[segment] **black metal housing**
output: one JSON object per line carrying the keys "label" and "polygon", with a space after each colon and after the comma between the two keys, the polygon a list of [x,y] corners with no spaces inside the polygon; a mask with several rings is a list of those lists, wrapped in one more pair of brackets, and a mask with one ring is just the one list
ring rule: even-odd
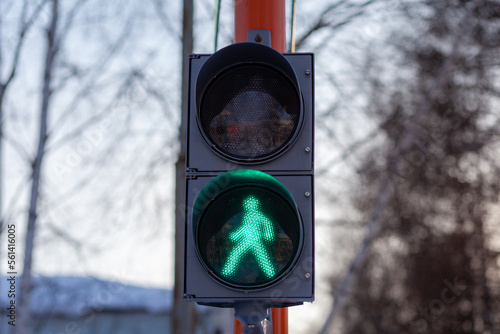
{"label": "black metal housing", "polygon": [[[313,53],[303,53],[281,54],[271,48],[253,43],[239,43],[222,49],[213,55],[203,54],[189,56],[189,96],[187,110],[186,190],[186,198],[184,211],[186,224],[185,229],[184,298],[201,304],[220,307],[234,307],[235,303],[256,301],[264,303],[270,307],[286,307],[314,301],[314,182],[313,178],[314,162],[314,70]],[[195,200],[201,189],[215,177],[230,170],[242,168],[260,170],[274,177],[286,187],[292,196],[302,221],[303,239],[300,253],[293,266],[280,280],[254,290],[231,287],[216,279],[201,262],[196,252],[196,243],[192,220]],[[256,71],[260,65],[282,74],[297,92],[299,97],[301,120],[291,139],[275,153],[250,161],[232,157],[216,149],[203,132],[199,123],[198,107],[204,99],[203,94],[213,81],[230,69],[254,64]]]}
{"label": "black metal housing", "polygon": [[[214,79],[229,68],[236,66],[241,66],[242,62],[228,52],[228,60],[224,57],[226,50],[231,51],[230,46],[213,55],[191,55],[190,60],[190,72],[187,135],[187,145],[186,168],[188,172],[221,172],[236,168],[252,168],[264,171],[287,171],[291,169],[302,172],[312,173],[314,157],[313,146],[314,131],[313,127],[314,107],[314,71],[313,54],[306,53],[281,54],[268,47],[253,43],[241,43],[232,45],[237,47],[237,51],[247,50],[248,44],[256,46],[259,50],[263,49],[267,51],[271,59],[265,63],[264,56],[255,57],[251,54],[246,58],[255,63],[276,68],[280,65],[281,71],[299,91],[300,104],[300,119],[292,137],[288,140],[285,146],[267,157],[247,160],[227,156],[213,145],[201,128],[198,115],[199,111],[198,107],[203,99],[203,93]],[[274,59],[281,56],[280,61]],[[216,60],[211,59],[217,55]]]}

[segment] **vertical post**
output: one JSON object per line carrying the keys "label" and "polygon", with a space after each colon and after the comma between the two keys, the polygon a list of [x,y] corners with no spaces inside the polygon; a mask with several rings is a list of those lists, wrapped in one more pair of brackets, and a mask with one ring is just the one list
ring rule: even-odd
{"label": "vertical post", "polygon": [[280,308],[278,309],[272,309],[273,330],[273,334],[284,334],[288,333],[288,308]]}
{"label": "vertical post", "polygon": [[[247,32],[250,30],[269,30],[271,34],[271,44],[274,49],[283,54],[286,50],[286,25],[285,0],[235,0],[235,43],[247,42]],[[273,334],[288,334],[288,308],[272,309],[273,330]],[[233,333],[236,334],[243,333],[243,327],[239,321],[234,318]]]}
{"label": "vertical post", "polygon": [[244,42],[247,40],[247,32],[250,30],[269,30],[271,34],[272,47],[279,52],[284,53],[286,48],[286,27],[285,0],[235,0],[235,43]]}
{"label": "vertical post", "polygon": [[180,138],[181,144],[178,159],[175,166],[176,170],[175,199],[176,197],[175,214],[175,260],[174,277],[175,275],[171,331],[174,334],[194,334],[196,331],[196,311],[194,303],[189,303],[183,300],[184,254],[184,243],[185,239],[184,232],[185,224],[182,210],[185,198],[185,161],[186,149],[187,115],[188,83],[188,76],[189,70],[188,59],[193,49],[193,0],[183,0],[183,24],[182,47],[182,108],[180,131]]}

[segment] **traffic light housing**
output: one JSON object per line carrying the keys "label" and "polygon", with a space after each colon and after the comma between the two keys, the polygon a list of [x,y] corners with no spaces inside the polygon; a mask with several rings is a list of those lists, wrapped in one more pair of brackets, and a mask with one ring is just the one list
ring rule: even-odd
{"label": "traffic light housing", "polygon": [[189,60],[190,65],[186,165],[186,202],[185,211],[186,223],[184,297],[197,303],[232,308],[238,302],[257,301],[273,307],[291,306],[314,300],[314,276],[313,105],[313,55],[309,53],[282,54],[269,47],[254,43],[239,43],[228,46],[212,55],[192,55]]}

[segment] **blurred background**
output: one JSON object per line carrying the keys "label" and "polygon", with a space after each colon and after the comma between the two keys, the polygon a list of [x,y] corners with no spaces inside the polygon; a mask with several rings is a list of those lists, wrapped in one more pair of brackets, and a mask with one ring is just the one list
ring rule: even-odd
{"label": "blurred background", "polygon": [[[296,51],[315,52],[316,98],[315,192],[316,206],[316,302],[290,309],[290,333],[500,333],[500,1],[486,0],[296,0]],[[146,0],[99,1],[95,0],[1,0],[0,5],[0,201],[1,333],[185,333],[175,324],[189,311],[195,333],[232,333],[232,310],[182,306],[173,298],[176,164],[180,159],[181,84],[183,52],[214,53],[214,36],[218,35],[218,49],[232,43],[234,2],[221,0],[219,30],[215,30],[217,0],[210,0],[178,1]],[[9,273],[16,272],[16,327],[9,325]],[[192,37],[182,18],[193,14]],[[15,235],[15,260],[11,254],[11,234]],[[289,21],[292,0],[287,0],[287,16]]]}

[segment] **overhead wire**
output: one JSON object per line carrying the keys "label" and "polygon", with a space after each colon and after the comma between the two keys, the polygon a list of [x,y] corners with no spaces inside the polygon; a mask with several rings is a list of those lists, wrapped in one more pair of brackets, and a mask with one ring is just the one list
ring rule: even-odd
{"label": "overhead wire", "polygon": [[214,44],[214,52],[216,52],[217,51],[218,43],[219,22],[220,18],[220,14],[221,0],[217,0],[216,10],[215,17],[215,25]]}
{"label": "overhead wire", "polygon": [[296,17],[296,13],[295,9],[296,1],[294,0],[290,0],[292,1],[291,6],[291,14],[290,21],[291,19],[290,28],[290,37],[289,52],[295,52],[295,29]]}

